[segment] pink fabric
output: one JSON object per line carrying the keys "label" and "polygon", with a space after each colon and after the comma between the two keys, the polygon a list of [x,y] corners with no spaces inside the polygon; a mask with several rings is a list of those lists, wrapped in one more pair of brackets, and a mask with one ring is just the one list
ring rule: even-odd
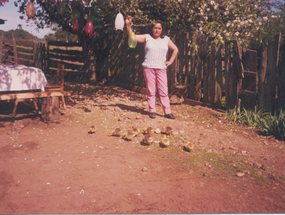
{"label": "pink fabric", "polygon": [[168,93],[167,74],[166,69],[156,69],[144,67],[143,71],[146,84],[147,88],[147,93],[149,108],[149,112],[151,113],[155,113],[156,111],[155,103],[156,97],[156,86],[157,84],[158,91],[164,114],[170,114],[171,112],[170,107],[170,103]]}

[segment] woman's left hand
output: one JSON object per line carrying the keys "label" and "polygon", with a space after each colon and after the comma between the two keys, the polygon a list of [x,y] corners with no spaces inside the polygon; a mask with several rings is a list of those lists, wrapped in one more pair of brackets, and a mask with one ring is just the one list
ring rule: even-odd
{"label": "woman's left hand", "polygon": [[167,67],[171,65],[173,63],[169,61],[165,61],[165,64]]}

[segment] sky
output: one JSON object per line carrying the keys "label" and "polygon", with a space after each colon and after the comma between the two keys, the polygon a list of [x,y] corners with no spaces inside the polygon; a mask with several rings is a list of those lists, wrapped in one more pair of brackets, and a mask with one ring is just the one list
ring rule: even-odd
{"label": "sky", "polygon": [[36,30],[36,25],[31,22],[30,23],[26,23],[25,19],[22,20],[19,18],[21,14],[18,12],[17,11],[19,10],[17,6],[16,8],[14,5],[14,0],[10,0],[10,1],[5,3],[4,6],[0,7],[0,18],[6,20],[5,23],[6,24],[0,25],[0,30],[8,31],[9,30],[18,28],[18,24],[22,24],[22,29],[27,31],[28,32],[41,39],[42,38],[46,35],[50,33],[53,33],[49,28],[45,29]]}

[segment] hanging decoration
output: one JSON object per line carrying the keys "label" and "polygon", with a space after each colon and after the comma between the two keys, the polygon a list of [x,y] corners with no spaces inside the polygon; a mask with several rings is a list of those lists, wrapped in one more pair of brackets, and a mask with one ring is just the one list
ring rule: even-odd
{"label": "hanging decoration", "polygon": [[74,31],[78,31],[79,29],[79,24],[78,20],[73,20],[72,26]]}
{"label": "hanging decoration", "polygon": [[133,31],[129,34],[128,43],[129,47],[131,48],[135,48],[137,44],[136,36],[134,32]]}
{"label": "hanging decoration", "polygon": [[36,11],[33,3],[31,1],[29,2],[28,3],[26,7],[26,14],[30,19],[31,17],[34,18]]}
{"label": "hanging decoration", "polygon": [[124,20],[123,16],[120,11],[119,12],[116,16],[115,22],[115,26],[116,30],[123,30],[124,26]]}
{"label": "hanging decoration", "polygon": [[0,3],[4,3],[8,0],[0,0]]}
{"label": "hanging decoration", "polygon": [[88,21],[85,27],[86,34],[88,35],[92,35],[93,34],[94,26],[92,22],[90,21]]}

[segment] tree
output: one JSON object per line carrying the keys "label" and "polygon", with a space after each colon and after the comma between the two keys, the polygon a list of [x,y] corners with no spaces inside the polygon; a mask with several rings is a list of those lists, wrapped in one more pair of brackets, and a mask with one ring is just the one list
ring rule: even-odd
{"label": "tree", "polygon": [[[154,22],[158,19],[164,22],[169,33],[172,35],[179,31],[198,31],[206,35],[214,38],[213,42],[217,44],[222,44],[226,41],[239,39],[243,45],[248,45],[253,41],[258,42],[264,38],[269,36],[280,27],[282,18],[274,9],[279,8],[284,15],[284,3],[277,1],[272,2],[269,0],[75,0],[71,1],[67,0],[37,0],[36,6],[37,10],[35,19],[29,19],[35,22],[40,29],[55,23],[64,31],[78,35],[78,40],[86,43],[87,51],[95,56],[95,61],[98,57],[102,58],[108,53],[109,45],[103,42],[108,36],[116,33],[114,27],[114,22],[116,15],[120,10],[124,15],[129,14],[134,16],[134,24],[135,30],[140,31],[140,27],[144,27],[142,33]],[[17,0],[15,3],[24,19],[25,10],[28,0]],[[92,21],[94,25],[94,35],[87,36],[84,29],[87,21]],[[75,32],[72,28],[72,23],[76,9],[79,13],[78,19],[79,25],[79,30]],[[272,23],[276,23],[274,30],[271,30]]]}

